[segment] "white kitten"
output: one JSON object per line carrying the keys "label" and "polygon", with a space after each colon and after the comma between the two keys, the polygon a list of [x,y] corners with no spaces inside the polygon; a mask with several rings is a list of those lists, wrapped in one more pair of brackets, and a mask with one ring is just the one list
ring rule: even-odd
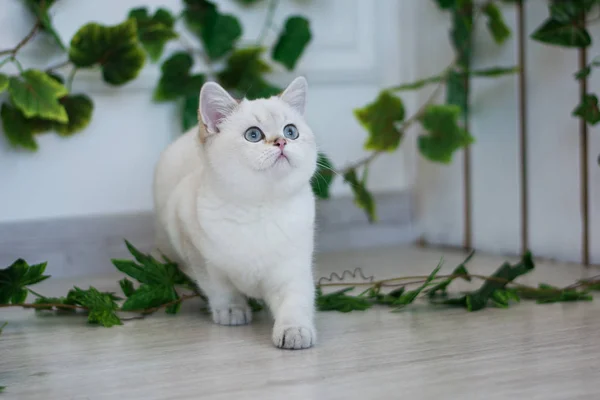
{"label": "white kitten", "polygon": [[203,292],[208,296],[214,322],[225,325],[240,325],[251,322],[252,314],[247,304],[247,297],[265,299],[275,318],[272,338],[276,347],[292,349],[308,348],[316,342],[313,320],[315,295],[312,268],[315,202],[309,182],[316,168],[317,152],[313,133],[303,118],[307,87],[306,79],[300,77],[295,79],[281,95],[265,99],[236,101],[220,86],[213,82],[205,83],[200,93],[199,127],[193,128],[169,146],[161,156],[155,173],[154,194],[158,250],[181,264],[188,273],[196,279]]}

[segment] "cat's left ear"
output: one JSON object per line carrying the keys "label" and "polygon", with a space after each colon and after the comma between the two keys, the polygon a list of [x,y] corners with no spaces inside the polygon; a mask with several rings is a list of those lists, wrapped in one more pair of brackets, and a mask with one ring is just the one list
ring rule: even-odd
{"label": "cat's left ear", "polygon": [[300,115],[304,115],[306,102],[307,92],[308,86],[307,81],[304,77],[300,76],[293,80],[284,91],[280,96],[281,100],[288,104],[290,106],[297,111]]}

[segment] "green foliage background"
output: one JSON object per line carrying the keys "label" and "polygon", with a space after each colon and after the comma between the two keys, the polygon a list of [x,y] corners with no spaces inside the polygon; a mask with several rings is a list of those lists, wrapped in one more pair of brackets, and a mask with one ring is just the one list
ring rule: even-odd
{"label": "green foliage background", "polygon": [[[203,82],[216,80],[236,97],[254,99],[278,94],[283,90],[269,80],[269,74],[278,69],[293,71],[313,39],[309,18],[301,15],[288,15],[281,21],[274,20],[280,0],[235,0],[244,7],[258,7],[265,10],[266,18],[259,38],[251,45],[240,44],[244,28],[238,17],[221,11],[217,2],[205,0],[181,0],[181,10],[153,9],[142,6],[130,10],[121,23],[111,26],[91,22],[81,27],[66,44],[58,34],[51,17],[51,9],[59,0],[21,0],[34,17],[35,23],[28,35],[13,48],[0,51],[0,71],[6,64],[14,64],[19,73],[11,75],[0,72],[0,93],[6,92],[0,111],[4,135],[12,147],[33,151],[38,149],[37,136],[50,131],[68,137],[84,130],[94,114],[93,98],[84,93],[72,93],[71,86],[78,70],[97,69],[99,78],[109,85],[119,87],[133,81],[147,62],[161,64],[161,74],[153,93],[154,102],[176,102],[180,111],[181,130],[184,131],[197,124],[198,94]],[[369,156],[337,169],[325,154],[319,154],[318,170],[313,179],[313,190],[318,198],[327,199],[334,179],[338,177],[352,188],[357,206],[362,208],[370,221],[377,221],[376,205],[368,187],[368,167],[381,154],[396,151],[401,145],[406,130],[417,123],[421,128],[417,144],[421,155],[433,162],[449,164],[457,151],[475,142],[467,129],[470,112],[470,80],[488,79],[516,72],[519,68],[512,66],[495,66],[480,70],[472,70],[474,26],[483,22],[497,45],[503,45],[512,33],[504,20],[503,9],[527,0],[432,0],[453,21],[448,37],[456,58],[437,75],[383,89],[374,100],[354,111],[354,116],[366,132],[364,148],[370,152]],[[591,46],[592,40],[585,21],[600,11],[600,0],[561,1],[548,0],[548,18],[531,34],[531,39],[553,46],[583,48]],[[48,35],[65,57],[65,62],[43,69],[28,69],[19,62],[19,52],[38,33]],[[428,85],[438,85],[434,95],[412,115],[408,115],[400,95],[403,91],[420,89]],[[571,114],[594,126],[600,121],[597,94],[586,92]],[[600,63],[600,59],[596,58],[581,70],[575,72],[575,79],[586,79]],[[277,31],[277,39],[269,45],[264,42],[269,30]],[[434,104],[442,88],[447,93],[444,104]],[[170,42],[176,50],[165,55],[165,48]]]}

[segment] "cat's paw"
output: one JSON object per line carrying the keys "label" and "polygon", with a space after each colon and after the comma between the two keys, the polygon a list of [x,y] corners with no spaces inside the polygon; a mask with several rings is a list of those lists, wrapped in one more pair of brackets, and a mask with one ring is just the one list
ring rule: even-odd
{"label": "cat's paw", "polygon": [[311,348],[316,342],[316,334],[313,326],[282,326],[280,327],[275,327],[273,331],[273,342],[276,347],[283,349],[297,350]]}
{"label": "cat's paw", "polygon": [[252,310],[248,307],[233,306],[229,307],[212,309],[213,322],[217,324],[231,326],[234,325],[242,325],[249,324],[252,320]]}

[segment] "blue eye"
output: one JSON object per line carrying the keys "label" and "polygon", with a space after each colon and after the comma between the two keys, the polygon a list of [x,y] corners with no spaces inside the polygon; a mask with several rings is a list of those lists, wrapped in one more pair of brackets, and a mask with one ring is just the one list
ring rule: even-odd
{"label": "blue eye", "polygon": [[244,137],[247,141],[254,143],[256,143],[260,141],[264,138],[264,134],[263,133],[259,128],[255,127],[251,127],[245,132]]}
{"label": "blue eye", "polygon": [[299,133],[297,128],[293,124],[289,124],[284,127],[283,131],[284,137],[293,140],[297,139],[299,137]]}

